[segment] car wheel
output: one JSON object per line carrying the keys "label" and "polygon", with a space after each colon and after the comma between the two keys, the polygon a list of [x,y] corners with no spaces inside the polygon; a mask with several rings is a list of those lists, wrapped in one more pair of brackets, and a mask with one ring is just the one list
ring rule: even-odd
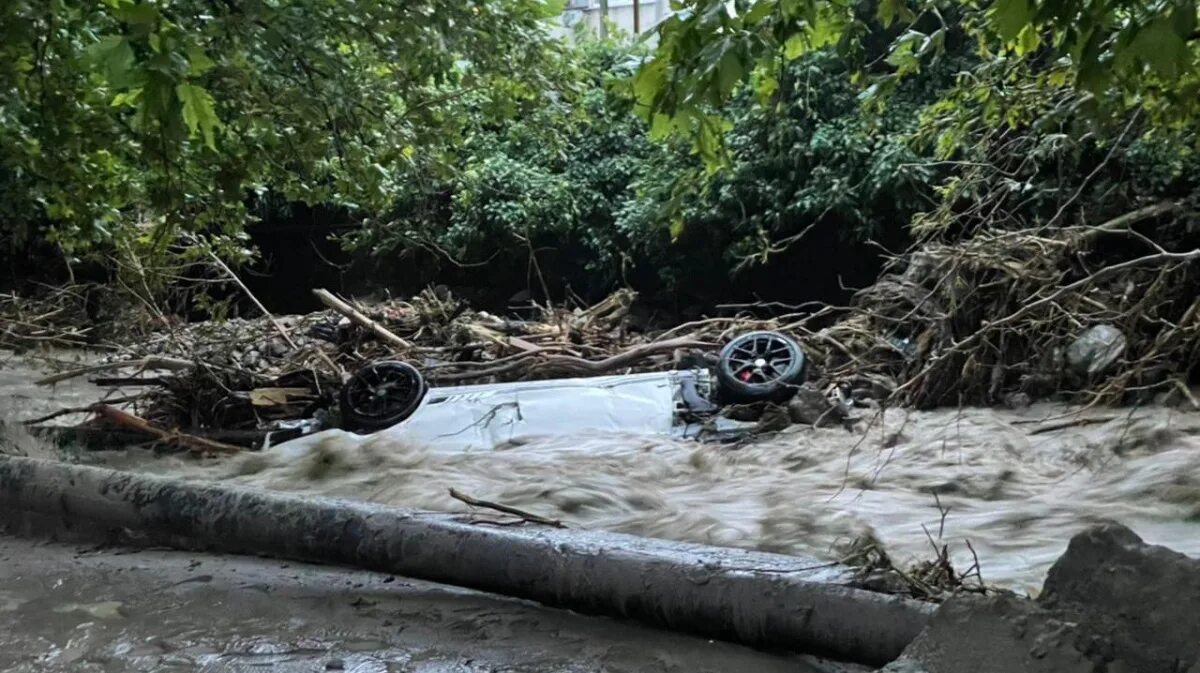
{"label": "car wheel", "polygon": [[717,377],[724,397],[729,400],[746,402],[768,400],[781,400],[793,394],[797,386],[803,383],[806,373],[806,358],[798,343],[788,336],[773,331],[758,331],[740,335],[731,341],[722,349],[717,366]]}
{"label": "car wheel", "polygon": [[418,370],[407,363],[395,361],[383,361],[371,364],[355,372],[342,388],[339,401],[343,428],[354,431],[376,431],[395,425],[412,415],[420,404],[427,390],[426,383]]}

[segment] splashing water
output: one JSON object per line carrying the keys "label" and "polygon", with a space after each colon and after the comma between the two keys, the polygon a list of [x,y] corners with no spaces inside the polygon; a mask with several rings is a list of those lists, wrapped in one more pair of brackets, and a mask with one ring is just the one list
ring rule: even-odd
{"label": "splashing water", "polygon": [[[1200,555],[1200,414],[1161,408],[1085,411],[1048,403],[1021,412],[979,409],[920,412],[890,411],[864,435],[843,430],[796,428],[741,448],[656,438],[598,434],[548,438],[496,452],[448,454],[398,442],[383,435],[361,436],[332,430],[217,465],[201,466],[181,458],[134,463],[133,468],[197,478],[218,479],[261,488],[363,499],[418,509],[462,512],[464,505],[447,495],[450,488],[585,527],[679,540],[837,558],[842,545],[863,534],[876,535],[899,562],[932,557],[930,537],[943,539],[960,571],[975,562],[966,539],[978,554],[985,581],[1033,593],[1073,533],[1103,519],[1118,519],[1152,542]],[[1099,417],[1107,420],[1058,429],[1054,425]]]}
{"label": "splashing water", "polygon": [[[984,581],[1034,593],[1071,536],[1085,526],[1108,518],[1123,522],[1149,541],[1200,556],[1200,413],[1160,407],[1091,410],[1046,402],[1021,411],[982,409],[915,411],[892,410],[858,434],[839,429],[794,428],[740,448],[642,436],[599,434],[546,438],[494,452],[451,453],[403,443],[384,434],[365,437],[331,430],[257,453],[202,464],[182,455],[157,458],[142,450],[95,455],[113,467],[198,479],[212,479],[261,488],[363,499],[418,509],[462,512],[466,506],[448,495],[450,488],[580,526],[664,538],[837,559],[843,546],[861,535],[875,535],[899,563],[932,557],[930,536],[949,545],[953,562],[961,571],[975,563],[966,539],[977,552]],[[46,390],[30,385],[37,373],[10,366],[0,371],[0,387],[9,392],[7,415],[23,417],[96,400],[96,389],[87,385]],[[21,442],[27,453],[47,455],[27,439]]]}

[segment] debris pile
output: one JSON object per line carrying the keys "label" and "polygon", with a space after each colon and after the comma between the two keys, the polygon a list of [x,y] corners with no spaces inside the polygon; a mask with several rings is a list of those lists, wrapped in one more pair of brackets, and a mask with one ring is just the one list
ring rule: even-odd
{"label": "debris pile", "polygon": [[[596,305],[532,307],[521,319],[475,310],[443,289],[429,289],[410,299],[360,306],[321,289],[313,292],[329,309],[311,314],[183,325],[123,345],[102,364],[50,378],[103,374],[95,381],[114,388],[145,387],[135,402],[141,416],[166,428],[250,430],[316,416],[329,411],[348,374],[373,361],[402,360],[416,366],[433,386],[614,374],[713,364],[711,352],[741,333],[765,329],[790,335],[802,344],[809,364],[806,382],[790,406],[775,408],[777,419],[766,423],[771,404],[756,404],[750,411],[767,432],[779,425],[839,421],[852,429],[855,407],[1019,404],[1052,395],[1081,394],[1084,402],[1130,402],[1168,391],[1200,407],[1187,386],[1200,355],[1200,240],[1177,205],[1160,203],[1101,225],[979,232],[954,241],[929,240],[891,259],[877,283],[857,293],[850,306],[768,317],[753,314],[763,306],[658,330],[634,329],[630,315],[637,294],[622,289]],[[9,333],[73,344],[87,336],[81,327],[53,327],[60,314],[69,325],[83,325],[59,294],[62,311],[9,299],[3,310]]]}
{"label": "debris pile", "polygon": [[[535,307],[527,319],[506,318],[473,309],[448,292],[429,289],[408,300],[356,306],[321,289],[314,292],[330,309],[306,315],[240,319],[184,325],[121,345],[99,363],[49,376],[41,382],[51,384],[81,375],[114,391],[141,390],[140,394],[118,398],[132,411],[129,415],[160,429],[185,428],[196,436],[258,446],[267,430],[294,429],[305,419],[327,420],[334,411],[337,391],[350,373],[369,363],[382,360],[402,360],[415,364],[434,386],[632,372],[671,368],[672,362],[716,345],[691,338],[656,338],[629,328],[628,315],[637,295],[625,289],[590,307]],[[102,425],[145,430],[97,406]],[[194,447],[203,443],[184,439],[175,444]]]}
{"label": "debris pile", "polygon": [[72,285],[61,287],[51,287],[35,296],[23,296],[15,292],[0,294],[0,347],[21,350],[34,347],[86,347],[93,341],[91,333],[95,329],[87,308],[91,286]]}
{"label": "debris pile", "polygon": [[[1084,394],[1086,402],[1125,403],[1171,389],[1187,396],[1187,379],[1200,354],[1200,240],[1183,217],[1161,218],[1168,209],[1152,206],[1099,226],[983,232],[951,243],[931,241],[893,258],[877,283],[859,292],[838,323],[806,341],[832,378],[854,379],[857,385],[890,388],[890,403],[920,407],[997,403],[1018,392],[1032,399],[1073,392]],[[1157,216],[1163,221],[1148,234],[1136,226]]]}

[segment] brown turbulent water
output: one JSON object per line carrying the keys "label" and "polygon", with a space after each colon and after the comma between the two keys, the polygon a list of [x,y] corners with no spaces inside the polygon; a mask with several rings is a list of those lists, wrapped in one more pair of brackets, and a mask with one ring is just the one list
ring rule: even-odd
{"label": "brown turbulent water", "polygon": [[[330,431],[261,453],[202,464],[183,457],[153,458],[141,451],[103,457],[112,466],[194,478],[217,479],[255,487],[365,499],[420,509],[461,511],[464,506],[447,495],[450,488],[585,527],[689,541],[837,558],[843,546],[856,537],[873,533],[900,563],[931,556],[930,536],[943,538],[960,570],[974,563],[966,539],[975,548],[985,581],[1033,593],[1071,535],[1090,523],[1109,518],[1124,522],[1148,540],[1200,557],[1200,413],[1162,407],[1134,409],[1087,409],[1047,403],[1018,411],[975,408],[920,412],[890,411],[863,434],[837,429],[796,428],[740,448],[658,438],[598,434],[548,439],[493,453],[449,454],[374,437]],[[0,369],[12,405],[26,413],[47,406],[46,393],[28,386],[28,371]],[[67,404],[77,393],[67,389],[50,406]]]}

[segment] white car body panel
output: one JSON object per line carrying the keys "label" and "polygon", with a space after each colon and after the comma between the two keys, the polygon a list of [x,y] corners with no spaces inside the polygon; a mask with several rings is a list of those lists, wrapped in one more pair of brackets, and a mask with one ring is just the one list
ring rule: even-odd
{"label": "white car body panel", "polygon": [[408,419],[376,433],[388,438],[448,451],[490,451],[502,446],[518,445],[540,437],[595,432],[684,436],[689,427],[682,417],[685,407],[682,394],[682,380],[686,377],[708,380],[694,372],[671,371],[645,374],[437,388],[430,389],[419,407]]}

